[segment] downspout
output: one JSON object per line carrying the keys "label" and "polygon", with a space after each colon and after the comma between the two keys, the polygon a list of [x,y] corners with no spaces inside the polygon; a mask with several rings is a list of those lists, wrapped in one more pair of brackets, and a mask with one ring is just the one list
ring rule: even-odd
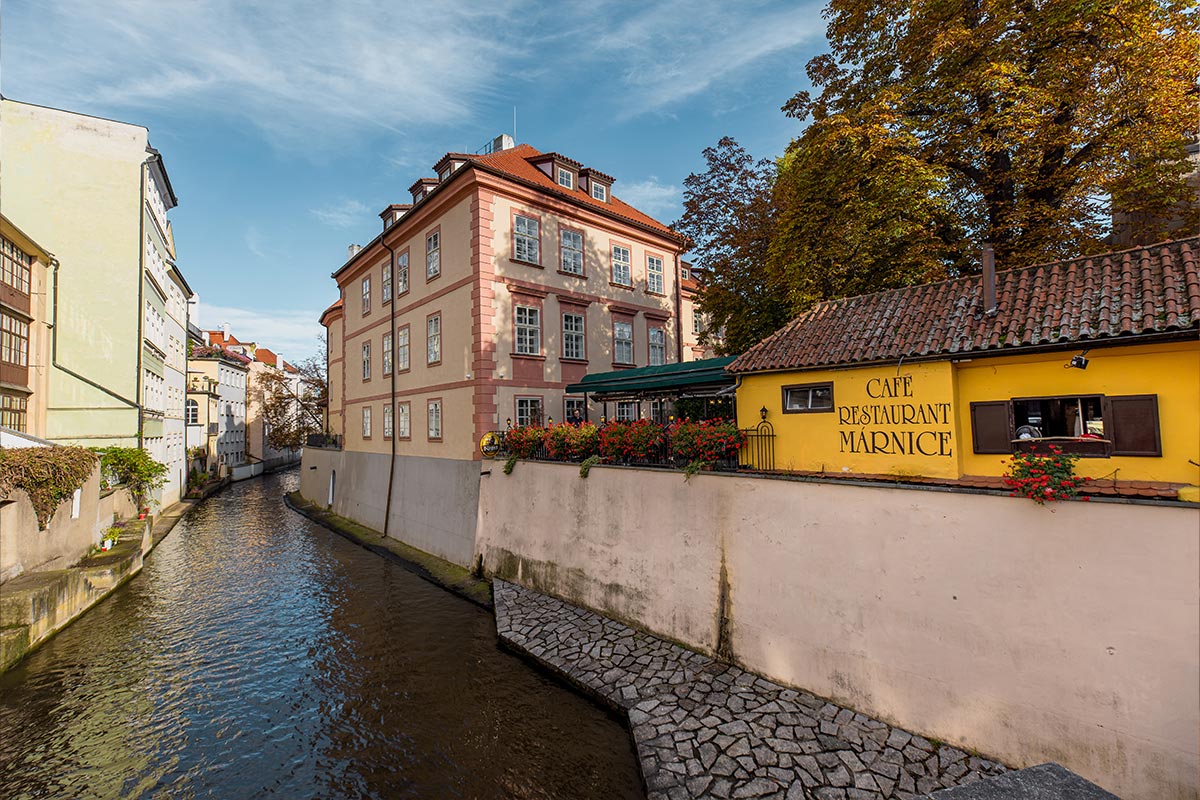
{"label": "downspout", "polygon": [[[384,538],[388,536],[391,506],[392,502],[398,439],[395,414],[396,376],[398,365],[394,361],[395,347],[395,313],[397,305],[395,278],[395,251],[381,236],[380,243],[389,253],[388,269],[391,274],[392,296],[390,300],[389,325],[389,333],[392,337],[391,344],[391,352],[386,355],[393,360],[390,376],[390,393],[389,406],[392,415],[391,458],[389,465],[388,487],[383,528]],[[343,377],[347,366],[343,359]],[[343,345],[345,329],[343,326]]]}
{"label": "downspout", "polygon": [[680,276],[679,257],[677,252],[674,256],[675,286],[674,296],[675,312],[675,335],[677,354],[676,363],[683,363],[682,327],[682,301],[681,297],[682,289]]}
{"label": "downspout", "polygon": [[[148,162],[143,161],[140,172],[141,178],[139,189],[139,232],[137,245],[139,254],[137,324],[137,372],[135,378],[136,398],[143,399],[143,391],[144,319],[144,292],[145,250],[143,243],[145,236],[145,203],[146,183],[148,175]],[[143,448],[144,420],[144,406],[140,401],[137,405],[138,414],[137,435],[138,449]]]}

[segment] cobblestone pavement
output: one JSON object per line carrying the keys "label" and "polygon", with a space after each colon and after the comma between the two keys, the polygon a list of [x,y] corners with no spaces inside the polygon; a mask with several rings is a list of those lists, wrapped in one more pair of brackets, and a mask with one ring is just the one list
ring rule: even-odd
{"label": "cobblestone pavement", "polygon": [[904,731],[799,690],[791,689],[558,600],[496,579],[494,593],[498,636],[508,646],[531,656],[571,681],[627,712],[650,800],[682,800],[689,798],[771,798],[775,800],[868,800],[917,798],[943,788],[965,784],[1007,771],[1006,767]]}

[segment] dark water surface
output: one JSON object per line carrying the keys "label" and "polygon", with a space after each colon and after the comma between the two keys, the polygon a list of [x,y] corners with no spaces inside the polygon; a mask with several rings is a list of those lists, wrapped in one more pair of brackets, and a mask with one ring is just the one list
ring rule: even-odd
{"label": "dark water surface", "polygon": [[237,484],[194,510],[149,557],[143,572],[0,679],[0,798],[634,798],[643,796],[634,756],[625,728],[604,712],[497,649],[492,616],[287,510],[279,497],[297,483],[295,472]]}

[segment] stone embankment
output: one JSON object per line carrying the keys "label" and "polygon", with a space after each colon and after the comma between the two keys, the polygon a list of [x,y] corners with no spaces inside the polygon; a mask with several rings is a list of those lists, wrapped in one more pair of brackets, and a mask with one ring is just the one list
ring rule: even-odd
{"label": "stone embankment", "polygon": [[783,686],[594,613],[496,579],[494,593],[497,633],[503,645],[537,661],[580,689],[628,715],[650,800],[687,800],[693,798],[771,798],[775,800],[872,800],[916,798],[943,789],[967,784],[1009,771],[999,763],[929,740],[804,692]]}

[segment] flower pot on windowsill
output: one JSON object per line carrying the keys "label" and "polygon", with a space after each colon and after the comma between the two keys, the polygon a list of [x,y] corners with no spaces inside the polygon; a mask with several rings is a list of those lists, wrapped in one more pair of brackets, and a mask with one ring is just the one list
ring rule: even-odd
{"label": "flower pot on windowsill", "polygon": [[1050,455],[1052,446],[1058,448],[1061,453],[1068,455],[1077,455],[1082,457],[1105,458],[1111,456],[1112,442],[1106,439],[1090,437],[1043,437],[1034,439],[1018,439],[1012,441],[1014,452],[1030,453],[1040,455]]}

